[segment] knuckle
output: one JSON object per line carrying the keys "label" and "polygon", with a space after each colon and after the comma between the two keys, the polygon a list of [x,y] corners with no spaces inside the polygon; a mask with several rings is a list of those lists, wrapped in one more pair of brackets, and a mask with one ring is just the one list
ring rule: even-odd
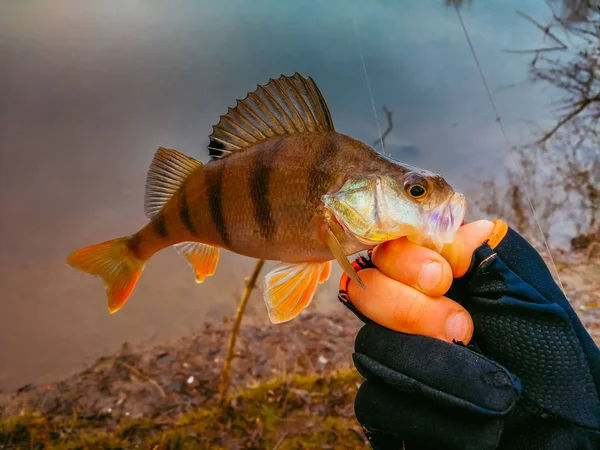
{"label": "knuckle", "polygon": [[426,314],[427,306],[421,297],[423,296],[417,291],[411,290],[403,295],[403,297],[398,300],[394,310],[393,317],[394,322],[408,331],[416,330],[423,328],[422,324]]}

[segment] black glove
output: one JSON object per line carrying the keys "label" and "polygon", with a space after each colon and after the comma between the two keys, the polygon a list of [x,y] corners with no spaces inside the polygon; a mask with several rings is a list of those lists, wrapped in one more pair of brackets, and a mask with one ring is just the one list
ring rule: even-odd
{"label": "black glove", "polygon": [[[360,388],[355,401],[355,413],[374,449],[460,449],[553,450],[600,449],[600,352],[554,281],[539,254],[517,233],[509,228],[504,238],[493,249],[486,242],[475,251],[470,269],[464,277],[455,280],[447,296],[460,303],[470,312],[474,322],[474,336],[469,345],[453,344],[431,338],[394,332],[365,318],[352,306],[345,291],[340,290],[340,299],[366,323],[357,335],[353,357],[355,365],[366,380]],[[355,268],[375,267],[368,257],[355,260]]]}

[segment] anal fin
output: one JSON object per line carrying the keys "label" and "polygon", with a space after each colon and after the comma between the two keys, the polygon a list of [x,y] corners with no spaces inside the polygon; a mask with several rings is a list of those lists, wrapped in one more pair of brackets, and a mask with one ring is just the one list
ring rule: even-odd
{"label": "anal fin", "polygon": [[265,277],[265,285],[264,298],[268,311],[269,317],[272,323],[279,323],[286,322],[294,318],[305,308],[309,305],[315,293],[317,285],[325,281],[328,277],[331,270],[331,261],[323,263],[308,262],[295,264],[289,263],[281,263],[274,267]]}
{"label": "anal fin", "polygon": [[323,283],[328,280],[331,274],[332,266],[332,265],[331,261],[327,261],[327,262],[323,264],[323,269],[321,273],[321,276],[319,280],[319,283]]}
{"label": "anal fin", "polygon": [[197,242],[181,242],[183,243],[175,244],[174,246],[178,253],[182,254],[194,269],[196,281],[198,283],[202,283],[206,277],[214,274],[219,260],[220,252],[220,248]]}

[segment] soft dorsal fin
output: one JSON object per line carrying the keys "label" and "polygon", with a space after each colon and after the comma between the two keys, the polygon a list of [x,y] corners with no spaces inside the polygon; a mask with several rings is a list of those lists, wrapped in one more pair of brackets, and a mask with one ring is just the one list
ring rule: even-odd
{"label": "soft dorsal fin", "polygon": [[202,163],[175,150],[160,147],[156,152],[152,162],[147,176],[145,194],[144,207],[147,217],[152,218],[155,214],[159,212],[168,201],[179,189],[190,174],[202,166]]}
{"label": "soft dorsal fin", "polygon": [[272,79],[264,86],[259,85],[255,91],[250,93],[242,100],[238,100],[235,108],[229,108],[227,113],[221,117],[219,123],[213,127],[208,148],[212,160],[220,159],[235,152],[277,136],[334,131],[333,121],[323,96],[312,78],[305,78],[297,73],[290,77],[282,76],[278,79]]}

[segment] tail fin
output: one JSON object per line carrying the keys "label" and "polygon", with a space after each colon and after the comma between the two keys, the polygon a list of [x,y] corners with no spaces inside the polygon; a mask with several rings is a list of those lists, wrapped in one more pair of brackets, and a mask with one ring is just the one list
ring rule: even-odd
{"label": "tail fin", "polygon": [[125,304],[132,292],[145,266],[146,261],[135,257],[128,246],[129,237],[123,237],[80,249],[70,254],[67,259],[67,263],[77,269],[95,276],[99,276],[104,279],[108,300],[108,309],[111,314],[116,312]]}

